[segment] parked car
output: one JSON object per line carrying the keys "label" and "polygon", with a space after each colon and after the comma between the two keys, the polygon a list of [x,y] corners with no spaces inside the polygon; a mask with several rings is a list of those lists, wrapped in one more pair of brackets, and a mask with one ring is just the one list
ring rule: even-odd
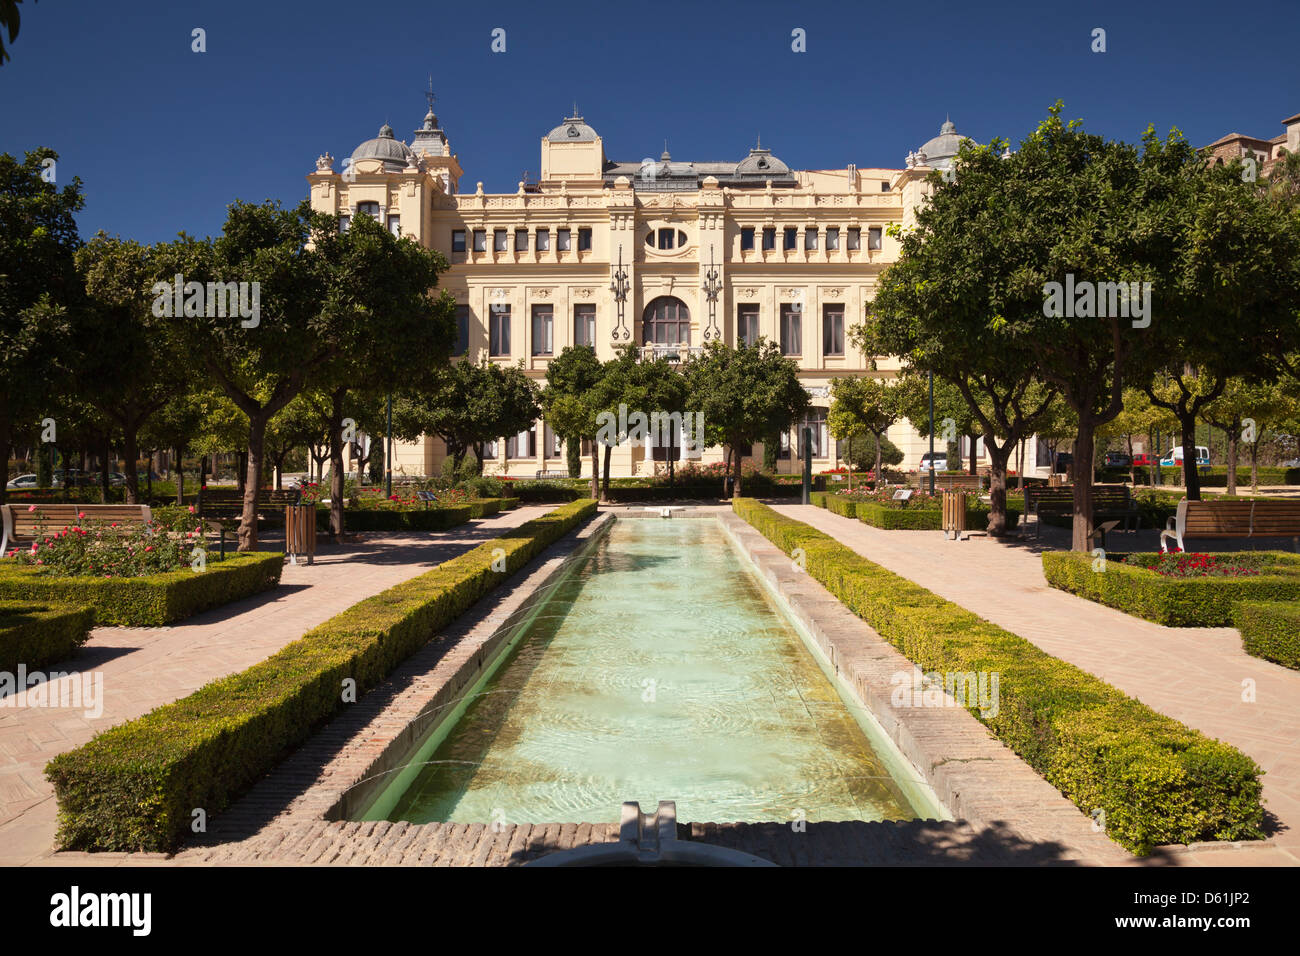
{"label": "parked car", "polygon": [[[1183,446],[1175,446],[1159,463],[1164,467],[1181,465],[1184,460]],[[1201,466],[1208,466],[1210,462],[1210,454],[1207,446],[1196,446],[1196,465]]]}
{"label": "parked car", "polygon": [[946,452],[927,452],[923,454],[919,467],[919,471],[928,472],[932,470],[936,472],[944,471],[948,471]]}
{"label": "parked car", "polygon": [[1146,453],[1138,453],[1133,458],[1133,466],[1155,467],[1157,464],[1157,460],[1156,456]]}
{"label": "parked car", "polygon": [[1111,468],[1126,468],[1130,466],[1131,460],[1128,454],[1120,452],[1109,452],[1105,455],[1104,462],[1104,467]]}
{"label": "parked car", "polygon": [[27,490],[38,488],[38,479],[36,474],[22,474],[8,481],[6,485],[6,489]]}
{"label": "parked car", "polygon": [[1300,468],[1300,457],[1295,459],[1288,460],[1280,463],[1280,467],[1285,468]]}

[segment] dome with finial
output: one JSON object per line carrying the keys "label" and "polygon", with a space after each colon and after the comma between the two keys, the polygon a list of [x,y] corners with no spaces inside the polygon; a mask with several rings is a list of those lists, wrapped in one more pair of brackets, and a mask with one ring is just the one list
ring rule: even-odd
{"label": "dome with finial", "polygon": [[923,144],[917,152],[924,155],[923,163],[931,168],[947,169],[959,152],[960,144],[969,138],[958,133],[954,124],[949,117],[942,125],[938,135]]}
{"label": "dome with finial", "polygon": [[546,137],[549,142],[594,142],[599,136],[590,125],[586,124],[583,117],[578,114],[576,108],[573,115],[564,119],[563,123],[550,131]]}
{"label": "dome with finial", "polygon": [[405,143],[396,139],[392,127],[386,123],[381,127],[377,137],[363,142],[352,152],[351,164],[354,169],[359,161],[379,158],[383,163],[385,172],[399,172],[405,168],[412,155]]}
{"label": "dome with finial", "polygon": [[735,175],[741,177],[768,178],[790,176],[790,170],[787,164],[771,154],[770,149],[761,147],[761,139],[756,146],[751,149],[748,156],[737,164]]}

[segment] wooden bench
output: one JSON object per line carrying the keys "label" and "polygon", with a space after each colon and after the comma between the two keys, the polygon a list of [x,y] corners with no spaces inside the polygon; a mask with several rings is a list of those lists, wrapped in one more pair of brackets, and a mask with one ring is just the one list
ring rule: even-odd
{"label": "wooden bench", "polygon": [[1174,540],[1180,550],[1185,550],[1184,538],[1222,538],[1283,537],[1300,535],[1300,500],[1276,499],[1259,499],[1192,501],[1185,498],[1178,502],[1176,515],[1168,520],[1167,528],[1160,533],[1161,551],[1167,551],[1166,539]]}
{"label": "wooden bench", "polygon": [[[1114,519],[1123,524],[1126,530],[1136,531],[1139,514],[1136,501],[1131,497],[1129,487],[1125,485],[1097,485],[1092,488],[1093,500],[1092,519],[1095,524],[1099,519]],[[1035,515],[1035,535],[1039,537],[1043,516],[1061,517],[1073,515],[1073,486],[1028,486],[1025,490],[1025,516]]]}
{"label": "wooden bench", "polygon": [[[982,491],[984,487],[984,476],[977,474],[973,475],[961,472],[936,472],[934,476],[935,490],[953,490]],[[929,471],[922,471],[909,476],[909,484],[913,487],[920,489],[929,489]]]}
{"label": "wooden bench", "polygon": [[151,521],[151,508],[146,505],[106,505],[37,503],[32,511],[32,502],[5,504],[0,510],[3,523],[3,535],[0,539],[0,554],[7,553],[10,543],[31,542],[41,532],[57,531],[69,526],[80,526],[91,523],[146,524]]}
{"label": "wooden bench", "polygon": [[[237,488],[222,488],[204,487],[199,490],[196,512],[207,528],[219,536],[220,558],[225,558],[225,537],[234,522],[242,519],[244,496]],[[287,505],[299,503],[300,493],[297,489],[283,490],[262,489],[259,494],[259,519],[264,518],[262,508],[282,508]]]}

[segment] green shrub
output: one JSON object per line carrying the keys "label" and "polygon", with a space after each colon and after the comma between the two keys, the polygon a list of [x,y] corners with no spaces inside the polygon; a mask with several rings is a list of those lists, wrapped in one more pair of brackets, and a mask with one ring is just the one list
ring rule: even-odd
{"label": "green shrub", "polygon": [[[1264,562],[1261,575],[1248,577],[1166,577],[1140,566],[1123,563],[1124,554],[1108,554],[1104,571],[1093,570],[1096,559],[1090,554],[1075,552],[1047,552],[1042,555],[1044,575],[1052,586],[1163,625],[1177,627],[1200,626],[1232,626],[1234,604],[1248,600],[1259,601],[1300,600],[1300,557],[1278,552],[1260,552],[1253,558]],[[1222,554],[1215,557],[1242,559],[1242,555]]]}
{"label": "green shrub", "polygon": [[95,624],[113,626],[161,626],[179,621],[203,610],[225,604],[276,587],[280,579],[284,556],[280,553],[257,552],[230,555],[223,561],[209,559],[202,573],[187,568],[167,573],[130,578],[117,578],[53,575],[36,568],[16,566],[10,563],[0,564],[0,599],[87,605],[94,609]]}
{"label": "green shrub", "polygon": [[1001,628],[866,559],[822,533],[748,498],[735,501],[734,511],[785,552],[802,547],[806,571],[925,672],[991,671],[1001,675],[997,715],[970,710],[987,728],[1086,813],[1104,810],[1107,834],[1130,850],[1142,854],[1161,844],[1260,838],[1262,818],[1260,768],[1246,755],[1149,708],[1079,668],[1048,655],[1031,642]]}
{"label": "green shrub", "polygon": [[87,639],[94,620],[94,612],[90,607],[18,601],[0,601],[0,672],[15,673],[20,663],[30,670],[70,657]]}
{"label": "green shrub", "polygon": [[[940,508],[915,508],[911,507],[893,508],[872,502],[858,501],[856,509],[856,517],[874,527],[889,530],[942,530],[942,512]],[[983,531],[987,526],[989,511],[987,507],[967,508],[966,526],[969,531]],[[1012,508],[1007,508],[1007,530],[1015,528],[1020,518],[1020,511]]]}
{"label": "green shrub", "polygon": [[458,481],[455,487],[477,498],[498,498],[503,495],[506,482],[499,478],[487,476],[474,476]]}
{"label": "green shrub", "polygon": [[[340,709],[343,681],[353,679],[359,692],[373,688],[396,666],[532,558],[596,511],[595,501],[570,503],[349,608],[257,665],[211,683],[187,697],[101,733],[84,746],[57,756],[45,767],[59,800],[59,846],[87,850],[156,851],[173,849],[188,829],[194,807],[217,813],[274,767],[276,762]],[[504,551],[506,574],[493,569],[499,550]]]}
{"label": "green shrub", "polygon": [[1300,669],[1300,608],[1293,603],[1244,601],[1233,605],[1233,622],[1242,635],[1244,649],[1250,654],[1295,669]]}
{"label": "green shrub", "polygon": [[513,510],[519,507],[520,503],[520,499],[517,497],[504,497],[500,499],[500,510],[505,511]]}

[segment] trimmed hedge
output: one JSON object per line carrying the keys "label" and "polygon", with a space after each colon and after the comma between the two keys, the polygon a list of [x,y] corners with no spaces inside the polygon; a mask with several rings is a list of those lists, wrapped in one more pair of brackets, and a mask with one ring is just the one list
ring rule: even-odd
{"label": "trimmed hedge", "polygon": [[1185,578],[1162,576],[1143,567],[1122,563],[1123,554],[1108,554],[1104,571],[1093,571],[1094,558],[1089,552],[1044,552],[1042,559],[1045,577],[1051,586],[1163,625],[1175,627],[1212,626],[1233,626],[1233,605],[1243,601],[1300,601],[1300,557],[1278,552],[1218,554],[1221,559],[1262,561],[1261,575],[1248,577],[1215,577]]}
{"label": "trimmed hedge", "polygon": [[504,511],[513,510],[519,507],[521,503],[519,497],[503,497],[499,499],[500,503],[500,510]]}
{"label": "trimmed hedge", "polygon": [[55,575],[34,567],[0,563],[0,599],[85,605],[93,608],[96,626],[164,626],[201,612],[278,586],[285,556],[278,552],[259,552],[228,555],[224,561],[211,558],[201,574],[188,568],[162,574],[114,578]]}
{"label": "trimmed hedge", "polygon": [[[519,505],[519,498],[481,498],[467,501],[463,504],[431,507],[413,506],[404,509],[366,508],[347,509],[345,515],[345,529],[350,532],[444,531],[474,519],[492,516],[504,510],[510,510]],[[328,530],[329,512],[327,508],[317,511],[318,530]]]}
{"label": "trimmed hedge", "polygon": [[[834,494],[824,494],[819,498],[810,496],[810,500],[833,513],[852,518],[856,517],[871,526],[887,530],[942,530],[942,513],[940,508],[903,507],[895,508],[872,501],[856,501]],[[989,509],[984,507],[967,508],[966,523],[968,530],[979,531],[987,527]],[[1012,508],[1007,508],[1007,530],[1015,528],[1020,518],[1020,511]]]}
{"label": "trimmed hedge", "polygon": [[[57,756],[45,767],[59,803],[58,845],[71,850],[170,851],[187,831],[194,808],[218,813],[271,769],[291,749],[342,708],[343,681],[353,678],[360,693],[376,686],[396,666],[542,550],[596,512],[596,503],[589,500],[568,504],[349,608],[257,665],[211,683],[187,697],[101,733],[84,746]],[[493,570],[496,548],[505,552],[505,574]]]}
{"label": "trimmed hedge", "polygon": [[87,639],[94,620],[94,612],[90,607],[16,601],[0,601],[0,672],[16,673],[19,664],[25,664],[28,671],[71,656]]}
{"label": "trimmed hedge", "polygon": [[1233,622],[1242,635],[1244,649],[1250,654],[1295,669],[1300,669],[1300,608],[1293,603],[1245,601],[1233,606]]}
{"label": "trimmed hedge", "polygon": [[1140,855],[1161,844],[1262,838],[1261,769],[1246,755],[1149,708],[1079,668],[1046,654],[1031,642],[1001,628],[858,555],[826,535],[748,498],[736,501],[734,511],[786,553],[802,547],[806,571],[925,672],[991,671],[1000,674],[1000,703],[996,716],[982,716],[977,706],[970,711],[1001,740],[1086,813],[1104,809],[1108,835]]}

